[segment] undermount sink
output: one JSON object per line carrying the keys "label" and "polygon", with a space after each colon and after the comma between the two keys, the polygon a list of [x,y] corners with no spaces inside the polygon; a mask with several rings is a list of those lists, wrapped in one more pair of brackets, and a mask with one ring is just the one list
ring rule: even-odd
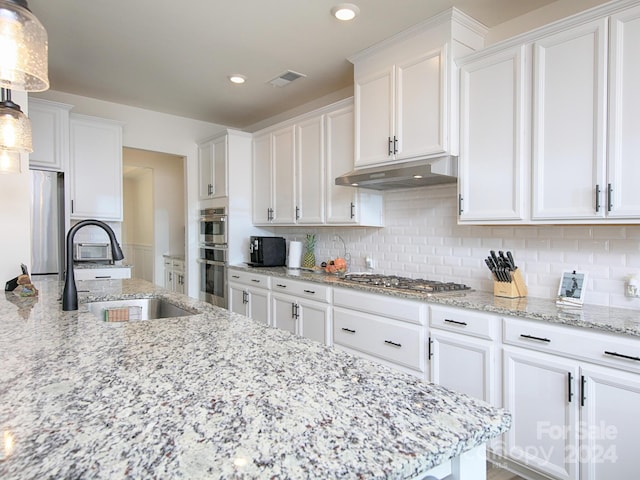
{"label": "undermount sink", "polygon": [[188,316],[198,314],[196,312],[179,307],[163,299],[155,298],[144,298],[142,299],[135,299],[117,300],[87,303],[89,311],[102,320],[110,322],[116,322],[146,320]]}

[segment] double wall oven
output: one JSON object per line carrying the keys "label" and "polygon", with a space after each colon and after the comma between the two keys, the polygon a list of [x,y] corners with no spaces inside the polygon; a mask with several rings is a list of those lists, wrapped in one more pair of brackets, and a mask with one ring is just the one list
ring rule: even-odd
{"label": "double wall oven", "polygon": [[227,244],[228,240],[227,217],[225,208],[208,208],[200,211],[199,230],[199,256],[198,261],[200,265],[200,299],[221,307],[226,308],[227,270]]}

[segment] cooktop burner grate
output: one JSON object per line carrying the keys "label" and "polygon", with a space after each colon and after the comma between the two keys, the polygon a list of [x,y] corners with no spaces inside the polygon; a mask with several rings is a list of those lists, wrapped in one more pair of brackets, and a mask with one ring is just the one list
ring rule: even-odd
{"label": "cooktop burner grate", "polygon": [[346,281],[367,285],[404,290],[408,290],[429,293],[441,293],[454,291],[471,290],[467,285],[450,282],[443,282],[431,280],[418,279],[389,275],[382,275],[362,273],[355,273],[351,274],[347,274],[342,278]]}

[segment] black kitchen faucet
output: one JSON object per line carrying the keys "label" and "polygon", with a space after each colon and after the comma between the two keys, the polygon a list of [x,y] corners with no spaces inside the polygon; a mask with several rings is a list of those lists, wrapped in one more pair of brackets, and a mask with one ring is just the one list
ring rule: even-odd
{"label": "black kitchen faucet", "polygon": [[122,260],[124,256],[113,231],[107,224],[101,221],[92,219],[87,219],[79,222],[72,227],[67,234],[66,239],[66,264],[65,281],[62,299],[62,307],[63,311],[72,311],[78,309],[78,302],[73,265],[73,240],[75,235],[78,230],[85,226],[90,225],[101,227],[108,235],[110,239],[112,255],[113,260]]}

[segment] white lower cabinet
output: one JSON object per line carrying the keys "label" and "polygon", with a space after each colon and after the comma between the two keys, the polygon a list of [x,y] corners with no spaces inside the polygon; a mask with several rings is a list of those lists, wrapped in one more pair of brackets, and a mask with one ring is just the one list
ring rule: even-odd
{"label": "white lower cabinet", "polygon": [[185,264],[184,260],[175,259],[164,257],[164,274],[165,288],[174,292],[184,294],[186,290],[185,279]]}
{"label": "white lower cabinet", "polygon": [[273,277],[272,284],[271,309],[274,327],[289,331],[295,334],[326,344],[331,344],[330,329],[331,331],[330,287],[318,284]]}
{"label": "white lower cabinet", "polygon": [[578,452],[577,424],[579,399],[574,389],[575,381],[578,377],[578,367],[574,362],[549,355],[522,349],[505,347],[504,353],[505,408],[512,413],[514,421],[507,435],[507,442],[505,453],[511,459],[558,479],[577,479],[577,462],[570,457],[571,452]]}
{"label": "white lower cabinet", "polygon": [[329,331],[330,305],[308,300],[299,299],[293,296],[272,293],[271,303],[274,327],[285,330],[309,339],[322,343],[327,343],[329,339]]}
{"label": "white lower cabinet", "polygon": [[430,332],[428,352],[430,363],[430,377],[431,381],[456,391],[464,393],[499,407],[499,371],[496,359],[497,346],[494,341],[500,322],[500,318],[492,315],[439,306],[430,306]]}
{"label": "white lower cabinet", "polygon": [[495,404],[495,350],[493,342],[435,330],[431,332],[429,349],[431,381],[455,391],[460,392],[490,403]]}
{"label": "white lower cabinet", "polygon": [[640,431],[640,418],[636,411],[640,401],[640,365],[640,343],[637,339],[532,321],[507,318],[504,325],[504,380],[504,407],[513,414],[512,426],[507,435],[505,454],[508,459],[553,479],[573,479],[590,480],[636,478],[640,469],[640,457],[637,453],[638,435]]}
{"label": "white lower cabinet", "polygon": [[271,280],[268,276],[232,270],[229,273],[228,295],[229,293],[228,306],[230,311],[244,315],[266,325],[270,325],[271,320],[270,311],[270,303],[271,299],[270,284]]}
{"label": "white lower cabinet", "polygon": [[608,368],[592,366],[582,366],[581,372],[584,388],[584,404],[580,413],[580,423],[582,430],[579,458],[581,465],[580,479],[587,480],[637,478],[640,471],[640,457],[638,453],[638,438],[640,430],[640,417],[637,413],[637,408],[640,403],[640,379],[638,375],[622,372]]}
{"label": "white lower cabinet", "polygon": [[333,297],[333,343],[340,348],[417,376],[426,380],[426,304],[422,302],[360,292],[348,289],[334,288]]}

